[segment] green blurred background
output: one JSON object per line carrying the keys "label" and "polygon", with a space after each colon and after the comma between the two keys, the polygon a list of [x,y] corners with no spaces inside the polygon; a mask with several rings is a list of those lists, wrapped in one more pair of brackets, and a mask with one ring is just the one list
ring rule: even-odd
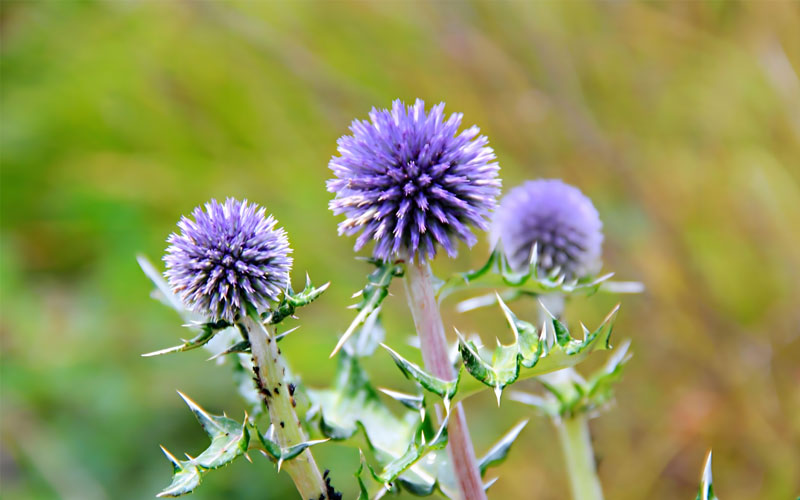
{"label": "green blurred background", "polygon": [[[212,411],[240,416],[243,409],[226,371],[206,362],[204,351],[145,360],[138,354],[174,344],[184,332],[176,315],[148,297],[151,287],[135,262],[137,252],[158,261],[178,217],[211,197],[242,196],[267,206],[288,230],[295,250],[297,285],[306,269],[317,282],[333,281],[329,293],[302,314],[303,327],[283,349],[308,385],[326,385],[336,367],[326,357],[351,316],[349,295],[361,287],[366,267],[352,258],[352,239],[336,237],[336,219],[327,209],[327,162],[350,121],[396,98],[442,101],[487,133],[498,155],[506,188],[535,177],[561,177],[593,198],[606,224],[605,269],[646,284],[646,294],[624,297],[615,338],[631,337],[635,356],[619,388],[616,407],[592,423],[607,498],[625,500],[694,498],[705,452],[713,446],[716,490],[724,500],[796,498],[800,487],[800,2],[579,2],[496,3],[178,2],[3,1],[0,5],[1,132],[2,412],[0,459],[2,498],[148,499],[169,482],[170,467],[156,446],[197,453],[206,439],[175,391],[181,389]],[[534,417],[499,473],[491,498],[567,499],[568,495],[559,449],[549,422]],[[290,481],[258,457],[209,475],[193,498],[293,498]],[[498,411],[490,393],[466,402],[479,453],[529,410],[510,401]],[[320,463],[333,470],[335,484],[353,499],[356,451],[331,443],[317,448]],[[446,320],[465,331],[481,331],[486,341],[505,329],[501,315],[454,316],[447,305]],[[400,293],[387,304],[390,343],[401,346],[412,328]],[[601,296],[572,303],[569,314],[593,327],[618,298]],[[472,251],[434,263],[440,275],[481,264],[488,250],[485,240]],[[379,383],[401,390],[410,388],[380,352],[369,367]]]}

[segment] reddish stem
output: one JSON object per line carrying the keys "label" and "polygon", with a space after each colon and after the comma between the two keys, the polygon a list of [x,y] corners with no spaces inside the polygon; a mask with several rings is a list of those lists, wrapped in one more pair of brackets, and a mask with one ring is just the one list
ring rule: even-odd
{"label": "reddish stem", "polygon": [[[406,293],[419,338],[425,367],[433,375],[444,380],[454,380],[457,374],[449,357],[449,349],[440,312],[433,287],[433,276],[428,262],[418,262],[408,263],[405,277]],[[468,429],[465,414],[462,406],[459,402],[451,410],[448,428],[448,451],[463,500],[486,500],[486,495]]]}

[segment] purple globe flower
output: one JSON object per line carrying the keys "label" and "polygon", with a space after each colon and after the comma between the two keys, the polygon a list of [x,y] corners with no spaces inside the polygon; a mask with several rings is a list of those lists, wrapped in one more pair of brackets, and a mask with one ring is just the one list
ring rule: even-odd
{"label": "purple globe flower", "polygon": [[188,308],[214,320],[223,319],[233,323],[239,314],[246,315],[246,305],[250,304],[260,312],[269,309],[269,302],[276,300],[289,283],[289,274],[292,263],[291,252],[285,230],[276,227],[277,221],[256,205],[228,198],[223,205],[213,200],[205,204],[205,211],[199,206],[192,212],[193,220],[183,216],[178,224],[181,232],[171,234],[168,239],[169,246],[164,257],[167,269],[165,275],[170,286]]}
{"label": "purple globe flower", "polygon": [[352,134],[338,139],[338,155],[330,160],[329,167],[337,177],[328,181],[327,189],[336,195],[329,205],[335,215],[344,214],[348,218],[339,224],[339,234],[353,235],[360,232],[355,245],[357,251],[371,240],[375,240],[373,257],[387,262],[391,257],[433,259],[440,245],[451,256],[455,256],[457,239],[471,246],[478,240],[469,229],[470,224],[484,230],[488,228],[487,215],[495,205],[501,183],[497,176],[499,168],[495,155],[485,136],[478,136],[479,130],[476,125],[458,133],[463,114],[453,114],[445,120],[442,102],[426,113],[424,102],[418,99],[413,106],[406,106],[399,100],[395,100],[390,111],[373,109],[369,114],[371,122],[354,120],[350,128]]}
{"label": "purple globe flower", "polygon": [[538,249],[538,269],[546,274],[558,266],[569,280],[599,271],[603,240],[602,225],[598,213],[591,201],[578,189],[559,180],[532,180],[512,189],[502,200],[500,206],[494,214],[490,236],[493,247],[500,241],[511,268],[517,271],[525,271],[529,263],[534,242]]}

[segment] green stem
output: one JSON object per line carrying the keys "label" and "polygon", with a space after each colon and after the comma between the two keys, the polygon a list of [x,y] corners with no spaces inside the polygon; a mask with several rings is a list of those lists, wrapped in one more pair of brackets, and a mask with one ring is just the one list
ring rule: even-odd
{"label": "green stem", "polygon": [[588,422],[588,418],[584,413],[560,420],[556,425],[568,471],[572,495],[575,500],[603,500],[603,495],[601,485],[597,473]]}
{"label": "green stem", "polygon": [[[406,294],[418,334],[425,366],[433,375],[444,380],[452,380],[456,378],[456,373],[449,356],[449,349],[441,316],[432,283],[433,276],[428,262],[416,262],[408,264],[405,276]],[[466,500],[486,500],[486,495],[468,429],[465,414],[461,403],[454,405],[451,410],[448,428],[448,443],[447,448],[462,498]]]}
{"label": "green stem", "polygon": [[[259,391],[265,401],[278,443],[284,449],[307,440],[294,407],[293,391],[285,377],[286,373],[285,365],[276,341],[274,327],[266,328],[254,312],[253,317],[245,317],[240,324],[246,331],[251,347],[253,359],[253,366]],[[282,468],[288,472],[303,499],[328,499],[328,488],[316,464],[309,448],[298,456],[285,462]]]}
{"label": "green stem", "polygon": [[[563,416],[554,422],[557,428],[568,472],[572,494],[575,500],[603,500],[602,488],[597,473],[587,414],[579,413],[575,415]],[[564,294],[555,293],[541,296],[540,301],[553,315],[563,319],[565,301]],[[548,374],[543,377],[553,385],[562,387],[568,390],[575,372],[573,366],[559,371]],[[540,305],[540,320],[545,321],[548,328],[552,328],[549,319],[549,315],[542,310]]]}

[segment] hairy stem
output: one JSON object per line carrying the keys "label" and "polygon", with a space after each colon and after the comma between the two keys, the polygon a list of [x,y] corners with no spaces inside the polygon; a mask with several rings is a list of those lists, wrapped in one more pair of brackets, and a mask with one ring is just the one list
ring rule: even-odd
{"label": "hairy stem", "polygon": [[[247,333],[253,356],[253,368],[258,389],[266,404],[270,418],[275,430],[275,436],[282,449],[307,441],[306,437],[294,408],[293,387],[285,378],[286,372],[285,365],[275,338],[274,327],[266,328],[256,314],[255,317],[245,317],[241,323]],[[309,448],[298,456],[285,462],[282,468],[288,472],[303,499],[329,499],[328,487],[315,462]]]}
{"label": "hairy stem", "polygon": [[[408,264],[404,282],[409,305],[420,340],[423,359],[426,369],[435,376],[444,380],[452,380],[456,378],[456,373],[449,357],[449,350],[443,324],[433,288],[431,269],[428,262],[418,262]],[[459,402],[451,410],[448,428],[448,443],[447,448],[461,493],[463,500],[483,500],[487,498],[467,426],[465,414],[462,406]]]}
{"label": "hairy stem", "polygon": [[603,495],[601,485],[597,473],[587,417],[584,413],[562,419],[556,423],[561,444],[567,466],[572,495],[575,500],[603,500]]}

